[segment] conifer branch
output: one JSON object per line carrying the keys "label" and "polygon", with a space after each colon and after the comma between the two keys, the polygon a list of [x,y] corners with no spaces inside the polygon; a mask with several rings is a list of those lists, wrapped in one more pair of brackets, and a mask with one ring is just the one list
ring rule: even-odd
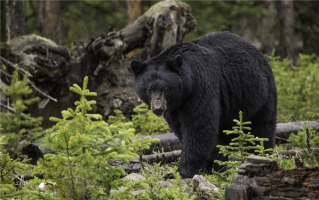
{"label": "conifer branch", "polygon": [[4,74],[6,76],[10,78],[12,78],[12,75],[0,69],[0,72]]}
{"label": "conifer branch", "polygon": [[56,102],[57,102],[57,99],[56,99],[45,93],[35,86],[35,85],[29,78],[28,80],[32,88],[34,89],[44,96]]}
{"label": "conifer branch", "polygon": [[[6,65],[11,66],[9,67],[15,68],[15,64],[7,60],[2,57],[0,57],[1,58],[1,62],[2,62]],[[28,77],[34,77],[24,69],[19,67],[20,68],[18,68],[21,75],[23,75],[27,73],[28,73]]]}
{"label": "conifer branch", "polygon": [[[40,89],[36,87],[34,83],[29,79],[27,79],[29,82],[31,86],[31,87],[44,96],[56,102],[58,102],[56,98],[54,98],[40,90]],[[11,67],[15,68],[14,64],[1,57],[1,61],[5,63]],[[0,72],[7,76],[7,77],[12,78],[12,77],[13,76],[8,73],[0,69]],[[24,73],[24,74],[27,73],[29,77],[32,77],[32,75],[25,70],[19,67],[18,69]]]}
{"label": "conifer branch", "polygon": [[[9,111],[16,112],[15,109],[9,106],[5,105],[2,103],[0,103],[0,107],[1,106],[9,110]],[[25,114],[21,112],[22,115],[26,115]]]}

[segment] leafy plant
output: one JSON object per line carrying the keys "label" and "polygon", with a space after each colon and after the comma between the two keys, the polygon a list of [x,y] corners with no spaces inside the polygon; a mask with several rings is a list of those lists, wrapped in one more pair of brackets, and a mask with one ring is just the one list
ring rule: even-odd
{"label": "leafy plant", "polygon": [[[186,191],[190,184],[184,184],[181,177],[177,171],[177,166],[172,167],[165,165],[161,166],[161,163],[152,165],[146,164],[143,170],[142,169],[142,174],[146,179],[144,182],[148,185],[148,189],[144,191],[140,194],[141,198],[156,200],[168,200],[172,199],[181,200],[191,200],[196,197],[187,193]],[[175,176],[175,180],[167,180],[170,184],[170,188],[162,188],[162,180],[164,175],[169,174],[167,173],[171,173]]]}
{"label": "leafy plant", "polygon": [[282,145],[276,145],[274,149],[273,154],[271,155],[273,159],[277,162],[279,167],[285,169],[290,169],[294,167],[295,167],[295,156],[283,156],[283,155],[278,153],[279,151],[283,151],[287,150],[287,147],[288,146],[280,144]]}
{"label": "leafy plant", "polygon": [[274,74],[277,87],[278,99],[278,114],[277,118],[279,122],[283,122],[301,120],[314,120],[318,119],[319,115],[319,78],[318,74],[319,68],[319,58],[315,54],[309,55],[299,54],[299,59],[295,67],[290,59],[286,58],[281,61],[279,57],[274,56],[274,52],[273,50],[272,55],[268,56],[270,65],[272,69]]}
{"label": "leafy plant", "polygon": [[304,164],[311,166],[318,166],[319,164],[319,148],[318,150],[319,144],[319,132],[318,130],[314,130],[309,126],[305,122],[302,127],[299,130],[297,134],[291,134],[288,140],[288,141],[292,143],[294,147],[296,147],[299,149],[303,150],[299,155]]}
{"label": "leafy plant", "polygon": [[195,198],[195,196],[194,195],[190,196],[189,194],[185,192],[187,188],[187,185],[184,184],[183,186],[182,182],[182,178],[179,173],[175,173],[174,176],[176,180],[169,180],[169,182],[174,186],[170,188],[169,189],[164,191],[166,197],[168,197],[168,199],[181,200],[194,200]]}
{"label": "leafy plant", "polygon": [[33,118],[30,114],[22,113],[27,110],[27,106],[28,106],[40,100],[39,97],[27,98],[32,93],[32,89],[29,86],[28,73],[25,73],[22,80],[20,80],[19,73],[19,68],[20,67],[16,66],[12,78],[10,86],[4,85],[4,89],[3,93],[10,98],[12,108],[12,112],[3,113],[2,111],[0,114],[0,123],[2,128],[1,133],[2,137],[6,136],[7,143],[3,146],[6,150],[13,158],[17,158],[18,153],[21,153],[21,141],[26,141],[22,144],[25,145],[29,142],[33,142],[42,132],[41,124],[42,120],[42,117]]}
{"label": "leafy plant", "polygon": [[156,163],[153,165],[146,164],[145,163],[144,168],[141,172],[142,172],[142,174],[146,179],[144,182],[148,185],[148,189],[143,192],[143,196],[153,200],[159,199],[157,200],[164,199],[164,195],[162,191],[161,183],[159,182],[163,179],[161,178],[168,172],[164,169],[167,167],[163,166],[161,168],[160,163],[156,164]]}
{"label": "leafy plant", "polygon": [[34,176],[34,178],[27,181],[26,180],[25,186],[26,188],[34,190],[38,190],[39,188],[39,186],[40,184],[45,182],[45,180],[41,179],[40,179],[36,176]]}
{"label": "leafy plant", "polygon": [[149,135],[156,134],[167,133],[171,130],[170,129],[167,123],[163,118],[164,117],[158,117],[154,114],[149,109],[147,104],[143,103],[144,104],[139,105],[135,108],[133,110],[136,114],[132,116],[132,121],[137,135]]}
{"label": "leafy plant", "polygon": [[[4,149],[4,147],[7,143],[7,137],[4,135],[0,135],[0,151],[3,151]],[[0,124],[0,133],[1,133],[3,129]]]}
{"label": "leafy plant", "polygon": [[[35,168],[34,172],[43,172],[46,180],[56,183],[53,187],[57,190],[57,198],[62,199],[70,199],[109,198],[111,189],[117,189],[125,184],[125,180],[118,180],[125,173],[123,168],[110,165],[109,161],[120,159],[128,162],[131,158],[139,156],[136,152],[142,149],[149,148],[149,145],[157,140],[148,137],[142,140],[134,139],[134,130],[132,122],[123,122],[120,114],[110,119],[108,124],[102,120],[102,116],[98,114],[88,114],[92,109],[91,105],[95,104],[95,100],[86,100],[90,96],[96,96],[96,93],[91,92],[87,89],[88,77],[85,77],[83,84],[83,89],[75,84],[69,89],[81,96],[80,100],[75,102],[76,107],[74,111],[72,108],[62,111],[62,119],[52,117],[49,119],[58,123],[46,134],[43,141],[45,144],[40,148],[50,148],[56,152],[56,154],[47,154],[39,162]],[[128,190],[113,195],[112,198],[128,197]],[[131,188],[143,186],[139,184],[129,187]]]}
{"label": "leafy plant", "polygon": [[20,159],[16,159],[14,160],[10,157],[8,153],[4,153],[0,151],[0,195],[1,199],[29,199],[33,196],[34,197],[38,197],[35,199],[43,199],[43,194],[42,196],[39,192],[30,190],[26,188],[22,188],[24,187],[23,183],[24,183],[21,179],[19,182],[19,184],[14,181],[18,177],[15,175],[20,174],[26,174],[31,170],[30,166],[26,164],[27,160],[20,161]]}

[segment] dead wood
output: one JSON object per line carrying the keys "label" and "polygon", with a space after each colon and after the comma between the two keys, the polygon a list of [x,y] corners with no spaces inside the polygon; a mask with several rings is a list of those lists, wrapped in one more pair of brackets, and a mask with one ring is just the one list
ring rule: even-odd
{"label": "dead wood", "polygon": [[[92,40],[89,44],[77,43],[67,48],[60,46],[48,39],[34,35],[28,35],[12,38],[10,43],[2,43],[0,47],[1,53],[1,65],[5,65],[7,69],[5,73],[1,73],[1,80],[7,84],[11,81],[10,74],[12,74],[15,65],[18,64],[21,69],[30,73],[29,79],[34,87],[34,95],[40,96],[42,101],[37,105],[29,106],[29,112],[34,116],[41,116],[44,118],[43,127],[48,128],[54,124],[48,120],[50,116],[61,117],[61,111],[70,107],[74,107],[73,102],[79,98],[69,91],[69,87],[75,83],[81,85],[83,80],[84,76],[89,76],[89,82],[88,89],[97,93],[97,97],[93,97],[97,102],[93,111],[102,115],[105,119],[117,109],[121,110],[125,116],[129,118],[133,113],[133,108],[142,103],[137,96],[133,87],[133,75],[130,69],[130,64],[131,58],[125,58],[125,54],[135,49],[143,49],[139,56],[142,60],[156,55],[165,49],[177,43],[182,42],[184,35],[194,29],[196,25],[196,21],[191,14],[189,5],[180,1],[171,0],[167,0],[156,3],[133,23],[124,28],[119,31],[112,31],[103,34],[99,37]],[[57,102],[52,101],[55,98]]]}
{"label": "dead wood", "polygon": [[[276,141],[279,142],[279,141],[285,143],[289,137],[291,133],[297,133],[299,129],[305,122],[306,121],[301,121],[299,122],[282,123],[278,123],[276,127]],[[307,125],[313,129],[315,129],[319,127],[319,121],[307,121]]]}
{"label": "dead wood", "polygon": [[180,158],[181,154],[181,150],[176,150],[178,151],[173,151],[164,153],[154,154],[149,155],[145,155],[141,157],[142,162],[150,163],[159,163],[164,164],[168,163],[175,162]]}
{"label": "dead wood", "polygon": [[177,150],[179,151],[175,151],[163,153],[148,155],[141,155],[140,158],[135,158],[130,160],[129,163],[125,163],[124,161],[120,160],[116,160],[109,162],[112,166],[123,166],[125,171],[128,173],[137,172],[139,172],[141,169],[142,168],[141,163],[146,163],[150,164],[157,163],[165,164],[175,162],[179,159],[181,154],[181,150]]}
{"label": "dead wood", "polygon": [[[180,150],[182,146],[177,137],[172,133],[165,133],[167,134],[150,135],[150,137],[159,139],[160,141],[151,145],[150,149],[144,149],[142,154],[147,155],[151,154],[154,152],[168,152],[178,150]],[[39,146],[43,143],[33,143],[35,144],[30,144],[22,148],[22,153],[27,155],[31,159],[31,163],[36,164],[37,160],[47,153],[54,153],[54,151],[47,149],[40,149]],[[277,123],[276,135],[284,135],[286,137],[285,140],[276,140],[281,142],[283,141],[285,142],[288,136],[287,130],[289,130],[293,133],[297,133],[298,129],[303,126],[301,122],[293,122],[289,123]],[[301,151],[297,150],[289,150],[291,151],[275,152],[276,154],[287,156],[294,156],[298,155]],[[309,121],[306,123],[314,128],[319,127],[319,122],[315,121]],[[107,149],[107,146],[101,146],[101,150]],[[149,136],[138,136],[142,139]],[[290,126],[295,128],[293,130]],[[286,133],[282,134],[282,131]]]}
{"label": "dead wood", "polygon": [[303,167],[296,169],[292,169],[286,170],[278,168],[277,163],[270,159],[253,155],[247,157],[247,161],[238,169],[238,174],[234,176],[230,185],[226,187],[225,196],[225,200],[236,200],[241,199],[246,200],[259,199],[263,199],[267,200],[274,199],[290,200],[295,199],[319,199],[319,167],[309,167],[307,168]]}

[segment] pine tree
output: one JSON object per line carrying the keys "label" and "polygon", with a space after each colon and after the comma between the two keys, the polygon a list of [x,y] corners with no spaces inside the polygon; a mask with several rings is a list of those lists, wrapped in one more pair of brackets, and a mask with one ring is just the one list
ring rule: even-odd
{"label": "pine tree", "polygon": [[35,139],[42,133],[42,129],[40,126],[42,121],[42,117],[32,117],[30,114],[24,113],[28,109],[27,105],[28,106],[39,101],[39,97],[28,98],[32,91],[29,85],[28,74],[29,73],[25,73],[21,81],[18,73],[19,69],[17,65],[12,77],[11,84],[8,86],[4,85],[4,94],[8,96],[11,102],[12,112],[5,113],[1,112],[0,115],[1,119],[0,124],[2,128],[1,133],[2,136],[6,136],[7,143],[4,147],[11,157],[16,158],[19,153],[21,153],[21,141],[24,141],[23,146],[30,142],[34,142]]}
{"label": "pine tree", "polygon": [[220,153],[224,155],[223,156],[229,159],[226,161],[215,160],[215,162],[221,166],[225,166],[226,170],[222,172],[218,172],[214,171],[213,176],[207,177],[210,181],[214,183],[219,185],[220,189],[220,194],[213,194],[220,199],[224,199],[224,189],[231,181],[233,177],[237,172],[238,167],[246,161],[246,157],[251,154],[253,150],[260,155],[270,157],[266,152],[273,151],[273,149],[264,149],[263,142],[270,140],[267,138],[260,138],[256,137],[249,132],[245,134],[245,131],[249,131],[252,129],[248,125],[252,124],[250,121],[244,122],[241,110],[239,113],[239,120],[235,119],[233,121],[237,124],[233,128],[233,130],[224,130],[223,132],[228,135],[233,134],[239,136],[232,139],[229,145],[216,145],[220,149]]}
{"label": "pine tree", "polygon": [[[106,198],[110,197],[110,191],[124,185],[126,181],[118,179],[125,173],[123,168],[109,165],[109,161],[120,159],[128,162],[131,158],[139,156],[136,152],[149,147],[151,143],[156,141],[148,137],[142,140],[134,140],[134,130],[132,122],[126,122],[120,112],[110,119],[108,123],[102,120],[102,116],[98,114],[90,114],[94,100],[87,100],[87,97],[96,96],[96,92],[91,92],[87,89],[88,77],[85,77],[82,90],[76,83],[69,89],[80,95],[80,100],[75,102],[76,107],[74,111],[72,108],[62,111],[62,119],[52,117],[49,119],[58,123],[47,133],[44,139],[45,144],[40,148],[50,148],[56,152],[56,154],[46,154],[38,163],[34,172],[43,172],[46,180],[56,183],[53,187],[57,190],[57,194],[60,199],[89,199]],[[112,198],[120,200],[122,195],[129,199],[126,195],[133,195],[132,192],[126,190],[121,193],[112,194]],[[144,185],[138,184],[130,187],[132,188]],[[105,150],[100,149],[103,146],[108,146]]]}
{"label": "pine tree", "polygon": [[[260,149],[261,148],[257,147],[255,142],[260,141],[268,141],[268,139],[264,138],[263,139],[259,138],[257,138],[249,132],[247,133],[243,132],[246,130],[251,130],[251,129],[248,125],[252,123],[250,121],[244,122],[243,121],[242,113],[240,110],[239,115],[239,120],[235,119],[233,121],[238,125],[233,127],[233,130],[224,130],[223,132],[227,134],[227,135],[234,134],[239,136],[233,139],[232,139],[230,144],[225,146],[221,145],[217,145],[217,148],[220,148],[220,153],[221,153],[225,156],[226,156],[230,159],[235,159],[236,161],[240,161],[240,163],[244,162],[245,161],[247,156],[251,154],[251,151],[256,149]],[[231,162],[233,161],[230,161],[222,162],[216,161],[221,165],[226,165],[226,163]]]}

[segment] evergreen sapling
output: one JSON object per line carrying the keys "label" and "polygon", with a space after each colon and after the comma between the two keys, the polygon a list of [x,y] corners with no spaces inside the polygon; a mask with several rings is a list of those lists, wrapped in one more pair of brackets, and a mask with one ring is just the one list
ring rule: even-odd
{"label": "evergreen sapling", "polygon": [[[70,108],[62,112],[62,119],[52,117],[49,119],[58,123],[46,134],[43,141],[45,144],[40,148],[50,148],[56,152],[56,154],[46,154],[38,163],[34,172],[43,172],[46,180],[57,183],[53,186],[57,191],[57,197],[60,199],[87,199],[108,198],[115,199],[123,197],[128,198],[128,195],[133,195],[132,192],[124,191],[113,194],[110,193],[111,189],[116,189],[127,184],[125,180],[119,178],[125,174],[123,167],[111,166],[108,162],[118,159],[128,162],[130,159],[138,156],[137,152],[143,149],[149,148],[150,143],[157,141],[148,137],[138,140],[133,137],[135,131],[131,122],[126,122],[119,112],[116,117],[110,118],[109,123],[102,120],[102,116],[98,114],[90,114],[94,100],[87,100],[87,97],[96,96],[96,92],[91,92],[87,89],[88,77],[84,77],[83,88],[80,88],[76,83],[69,89],[81,96],[79,101],[74,102],[76,106],[75,110]],[[145,186],[142,184],[138,183],[129,188]]]}
{"label": "evergreen sapling", "polygon": [[36,97],[28,98],[32,92],[32,90],[29,85],[28,74],[26,71],[21,81],[19,75],[19,67],[15,65],[15,70],[13,73],[11,83],[10,85],[3,85],[4,89],[3,93],[8,96],[11,102],[10,104],[12,107],[13,112],[8,112],[6,113],[0,112],[0,124],[2,128],[1,131],[1,137],[5,136],[8,142],[4,145],[4,149],[9,153],[12,158],[17,158],[17,155],[21,153],[22,146],[22,140],[24,146],[28,143],[33,142],[42,135],[42,129],[41,125],[42,121],[42,117],[32,117],[30,114],[24,113],[28,109],[27,105],[28,106],[39,101],[40,97]]}
{"label": "evergreen sapling", "polygon": [[[219,194],[211,194],[220,199],[224,199],[224,190],[228,184],[230,184],[233,177],[237,172],[238,167],[246,161],[246,157],[254,151],[260,155],[269,157],[270,156],[266,153],[274,150],[270,149],[264,149],[263,141],[268,141],[268,138],[257,138],[249,132],[245,134],[245,131],[249,131],[252,129],[248,126],[252,123],[248,121],[244,123],[242,113],[240,110],[239,115],[239,120],[235,119],[233,121],[237,124],[233,128],[233,130],[224,130],[223,132],[228,135],[233,134],[239,136],[232,139],[229,145],[216,145],[220,149],[220,153],[229,160],[225,161],[215,160],[215,162],[221,166],[225,166],[226,170],[222,172],[218,172],[214,171],[213,176],[207,176],[205,177],[213,183],[216,184],[221,188]],[[260,145],[256,145],[259,141]]]}

